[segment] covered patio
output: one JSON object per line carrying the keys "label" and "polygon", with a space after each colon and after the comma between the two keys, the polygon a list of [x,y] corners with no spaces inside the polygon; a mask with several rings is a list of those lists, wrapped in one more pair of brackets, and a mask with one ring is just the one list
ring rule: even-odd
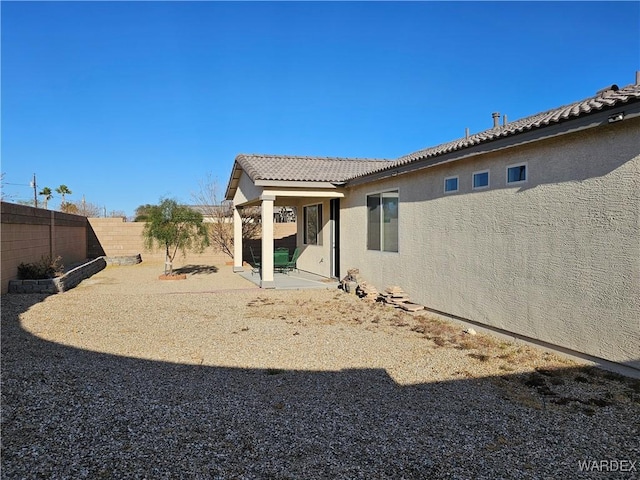
{"label": "covered patio", "polygon": [[[252,261],[243,257],[242,208],[259,206],[261,213],[261,255],[258,285],[262,288],[279,288],[283,285],[296,284],[312,284],[297,271],[295,276],[276,273],[274,269],[274,206],[289,206],[298,208],[297,246],[300,252],[295,270],[326,279],[339,278],[340,267],[339,244],[339,219],[340,201],[345,195],[345,183],[349,178],[353,178],[381,167],[390,162],[381,160],[255,155],[240,154],[236,157],[226,192],[225,199],[233,201],[234,215],[234,272],[244,274],[243,261]],[[257,274],[248,273],[248,278],[255,282]]]}

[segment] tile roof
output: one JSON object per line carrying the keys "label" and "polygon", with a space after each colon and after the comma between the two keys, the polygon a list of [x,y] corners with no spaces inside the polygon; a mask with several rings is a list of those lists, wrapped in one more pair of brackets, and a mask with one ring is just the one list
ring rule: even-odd
{"label": "tile roof", "polygon": [[[601,111],[640,101],[640,84],[636,83],[622,88],[613,85],[598,92],[595,96],[501,125],[466,137],[411,153],[394,160],[382,159],[367,159],[249,154],[241,154],[236,157],[236,162],[249,176],[253,180],[310,181],[341,183],[422,160],[435,157],[485,143],[553,125]],[[232,174],[227,194],[236,188]]]}
{"label": "tile roof", "polygon": [[252,180],[311,181],[342,183],[349,179],[363,175],[372,170],[377,170],[385,166],[393,164],[392,160],[361,159],[330,157],[317,157],[247,154],[240,154],[235,159],[238,164]]}
{"label": "tile roof", "polygon": [[559,123],[568,120],[631,102],[640,100],[640,85],[636,84],[620,88],[615,85],[600,91],[596,96],[527,117],[456,140],[405,155],[397,159],[390,168],[401,166],[419,160],[434,157],[466,148],[482,143],[491,141]]}

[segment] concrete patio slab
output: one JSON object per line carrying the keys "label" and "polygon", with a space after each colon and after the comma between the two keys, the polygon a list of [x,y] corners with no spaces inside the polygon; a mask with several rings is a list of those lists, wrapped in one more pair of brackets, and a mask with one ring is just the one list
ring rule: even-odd
{"label": "concrete patio slab", "polygon": [[[286,273],[274,272],[274,288],[281,290],[292,289],[296,290],[303,289],[338,289],[339,282],[335,279],[331,279],[303,271],[296,270]],[[250,268],[242,272],[235,273],[257,285],[260,286],[261,278],[259,273],[252,273]]]}

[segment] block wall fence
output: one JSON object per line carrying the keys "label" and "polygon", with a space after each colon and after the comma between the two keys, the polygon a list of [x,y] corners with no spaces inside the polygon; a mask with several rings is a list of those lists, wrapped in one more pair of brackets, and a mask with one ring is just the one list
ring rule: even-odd
{"label": "block wall fence", "polygon": [[[164,263],[166,252],[162,249],[154,248],[148,251],[145,247],[142,235],[145,224],[144,222],[126,222],[121,218],[88,218],[88,256],[94,258],[100,256],[115,257],[141,255],[143,262],[153,262]],[[174,262],[174,267],[184,264],[194,264],[223,265],[232,259],[222,252],[217,250],[210,246],[201,253],[188,252],[185,258],[179,251]]]}
{"label": "block wall fence", "polygon": [[87,257],[87,239],[86,230],[87,222],[85,217],[9,203],[1,202],[0,212],[1,216],[0,235],[1,293],[7,293],[9,280],[17,278],[17,268],[20,263],[29,263],[36,262],[44,256],[61,257],[63,265],[71,265],[75,263],[84,261]]}
{"label": "block wall fence", "polygon": [[[144,246],[142,234],[144,222],[126,222],[120,218],[91,218],[27,206],[1,202],[0,249],[1,276],[0,285],[2,294],[7,293],[9,280],[17,279],[17,268],[19,264],[37,262],[43,256],[61,257],[64,265],[69,266],[86,260],[103,256],[110,257],[119,257],[141,255],[143,262],[164,263],[164,251],[160,249],[147,250]],[[188,252],[185,257],[179,252],[174,263],[174,267],[190,264],[223,265],[231,262],[231,258],[210,245],[203,253]],[[275,245],[295,248],[296,239],[296,223],[279,223],[274,225]],[[256,251],[260,248],[260,239],[245,242],[246,252],[251,244]],[[243,260],[249,260],[250,256],[245,252]]]}
{"label": "block wall fence", "polygon": [[[92,258],[103,256],[111,257],[130,256],[141,254],[143,261],[164,262],[165,256],[164,250],[160,249],[147,250],[144,245],[142,234],[145,224],[141,222],[126,222],[120,218],[88,218],[88,256]],[[210,246],[202,253],[187,252],[186,258],[179,252],[174,263],[178,266],[182,263],[189,264],[223,265],[232,263],[232,258],[216,248]],[[297,223],[274,223],[274,240],[275,246],[287,247],[293,250],[296,245]],[[250,260],[248,247],[251,246],[257,253],[261,247],[260,238],[244,242],[244,250],[243,257],[245,261]],[[232,228],[231,223],[228,228]]]}

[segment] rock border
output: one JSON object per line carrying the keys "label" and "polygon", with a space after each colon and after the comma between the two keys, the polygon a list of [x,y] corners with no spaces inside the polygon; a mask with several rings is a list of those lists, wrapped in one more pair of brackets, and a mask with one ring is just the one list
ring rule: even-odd
{"label": "rock border", "polygon": [[138,264],[142,262],[141,253],[136,255],[126,256],[111,256],[113,257],[106,256],[104,257],[108,265],[112,265],[125,266]]}
{"label": "rock border", "polygon": [[347,275],[341,280],[340,287],[347,293],[354,294],[361,298],[371,301],[382,302],[391,306],[410,312],[416,312],[426,309],[424,305],[418,304],[411,301],[408,294],[400,287],[395,285],[387,286],[384,292],[380,293],[375,286],[368,284],[361,276],[358,268],[351,268],[347,271]]}
{"label": "rock border", "polygon": [[76,267],[59,277],[49,279],[31,280],[9,280],[8,293],[46,293],[53,294],[63,292],[71,289],[76,286],[83,280],[106,268],[107,262],[104,257],[99,257]]}

